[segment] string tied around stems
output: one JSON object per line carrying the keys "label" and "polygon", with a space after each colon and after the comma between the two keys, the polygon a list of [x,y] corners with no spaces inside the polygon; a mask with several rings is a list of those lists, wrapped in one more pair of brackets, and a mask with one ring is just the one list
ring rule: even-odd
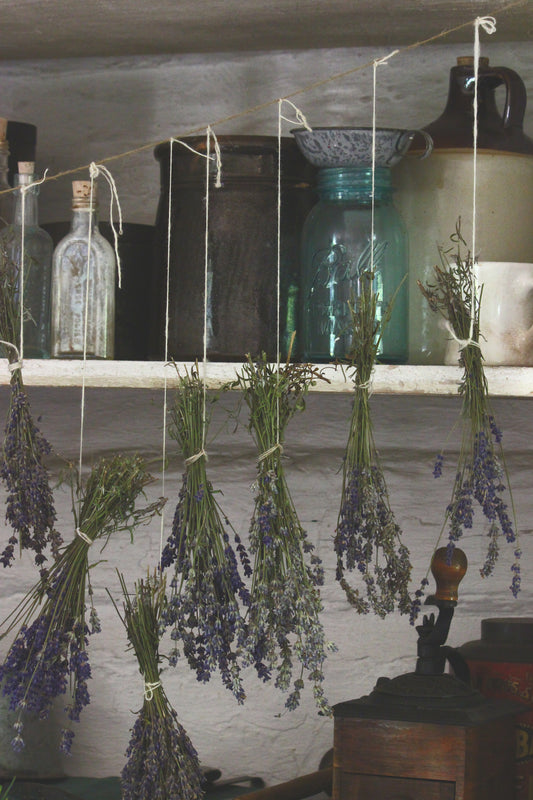
{"label": "string tied around stems", "polygon": [[147,701],[151,701],[154,696],[155,690],[162,686],[161,681],[157,681],[153,682],[146,682],[144,686],[144,697]]}
{"label": "string tied around stems", "polygon": [[208,455],[203,446],[198,452],[191,456],[185,459],[184,463],[186,467],[187,467],[197,462],[201,458],[205,458],[206,463],[208,460]]}
{"label": "string tied around stems", "polygon": [[91,545],[93,544],[93,540],[78,527],[77,527],[75,532],[78,537],[83,541],[90,546]]}
{"label": "string tied around stems", "polygon": [[271,455],[278,451],[282,455],[284,451],[282,444],[278,441],[271,447],[264,452],[259,455],[257,459],[258,463],[260,463]]}
{"label": "string tied around stems", "polygon": [[22,369],[23,365],[23,360],[20,355],[17,347],[12,343],[0,339],[0,344],[12,349],[16,355],[16,360],[12,361],[8,363],[8,368],[11,373],[18,369]]}

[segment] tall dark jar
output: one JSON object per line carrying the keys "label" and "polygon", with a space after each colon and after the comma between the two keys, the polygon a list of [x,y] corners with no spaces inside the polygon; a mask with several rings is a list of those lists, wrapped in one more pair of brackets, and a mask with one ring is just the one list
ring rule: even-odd
{"label": "tall dark jar", "polygon": [[[254,356],[264,352],[273,359],[277,353],[278,312],[277,279],[278,203],[278,137],[240,136],[218,136],[222,160],[221,188],[215,188],[215,166],[212,162],[209,200],[207,322],[207,355],[210,360],[242,361],[248,353]],[[154,359],[164,357],[165,341],[167,265],[168,260],[168,356],[178,360],[193,360],[203,355],[205,255],[205,158],[176,143],[172,145],[172,178],[170,226],[169,222],[170,142],[155,147],[155,157],[160,162],[161,191],[156,220],[152,328],[156,333],[151,347]],[[292,139],[281,138],[280,283],[280,345],[283,355],[296,327],[300,238],[303,222],[314,201],[312,187],[314,170],[305,160]],[[189,137],[182,140],[202,154],[206,151],[206,137]],[[170,228],[170,245],[168,258],[168,232]]]}

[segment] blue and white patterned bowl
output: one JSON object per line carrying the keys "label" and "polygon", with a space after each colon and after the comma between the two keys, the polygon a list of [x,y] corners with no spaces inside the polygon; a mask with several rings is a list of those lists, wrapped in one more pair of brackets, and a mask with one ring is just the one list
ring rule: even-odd
{"label": "blue and white patterned bowl", "polygon": [[[310,130],[303,128],[291,130],[302,153],[311,164],[318,167],[347,167],[372,166],[372,128],[327,128],[321,127]],[[375,140],[375,166],[380,167],[391,167],[398,163],[408,150],[416,134],[423,136],[426,143],[426,150],[422,157],[427,157],[433,149],[432,139],[426,132],[419,130],[407,130],[387,128],[377,128]]]}

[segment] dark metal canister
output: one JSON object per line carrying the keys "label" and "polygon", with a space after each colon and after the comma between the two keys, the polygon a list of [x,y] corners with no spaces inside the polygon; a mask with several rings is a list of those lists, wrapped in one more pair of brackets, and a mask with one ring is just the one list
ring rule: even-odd
{"label": "dark metal canister", "polygon": [[487,697],[515,700],[525,704],[526,710],[516,717],[516,789],[515,800],[533,800],[533,618],[492,618],[481,621],[481,640],[469,642],[459,648],[459,652],[467,661],[474,686]]}
{"label": "dark metal canister", "polygon": [[[254,357],[265,351],[271,358],[276,354],[277,310],[278,171],[278,137],[237,135],[218,137],[222,160],[221,188],[210,182],[209,199],[207,322],[207,355],[211,360],[242,361],[249,352]],[[204,325],[206,159],[175,142],[172,146],[172,173],[170,231],[170,249],[168,245],[169,216],[170,142],[155,147],[155,157],[160,162],[161,192],[156,219],[154,307],[156,338],[152,345],[153,357],[162,358],[164,349],[167,261],[169,286],[168,353],[175,360],[193,360],[202,356]],[[282,350],[296,324],[300,237],[303,222],[315,199],[311,186],[316,170],[304,160],[292,138],[281,139],[281,211],[280,252],[281,282],[280,327]],[[201,153],[206,151],[206,137],[187,137],[183,141]]]}

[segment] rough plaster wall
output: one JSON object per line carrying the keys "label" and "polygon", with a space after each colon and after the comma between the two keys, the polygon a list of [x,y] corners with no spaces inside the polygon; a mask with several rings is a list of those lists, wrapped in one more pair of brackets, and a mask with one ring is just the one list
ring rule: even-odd
{"label": "rough plaster wall", "polygon": [[[371,49],[359,50],[147,58],[0,64],[2,116],[36,123],[39,129],[38,167],[56,173],[211,123],[382,55]],[[339,503],[341,459],[346,438],[350,404],[349,397],[311,397],[308,411],[292,423],[287,450],[289,480],[300,515],[327,566],[324,623],[328,635],[340,648],[328,661],[326,690],[332,703],[368,694],[379,675],[393,676],[413,669],[417,635],[404,618],[358,618],[348,606],[335,583],[331,542]],[[298,712],[283,714],[283,700],[274,689],[248,677],[248,703],[239,708],[217,680],[200,686],[184,666],[164,675],[167,691],[204,762],[221,767],[226,775],[246,772],[263,776],[271,784],[317,769],[321,755],[332,745],[332,721],[318,718],[307,693]],[[84,712],[72,758],[63,765],[70,774],[109,775],[120,771],[134,711],[141,703],[142,682],[104,587],[116,588],[115,567],[119,567],[131,583],[156,562],[159,551],[159,525],[139,531],[133,546],[122,536],[111,542],[94,580],[104,631],[90,643],[94,674],[91,706]],[[414,557],[414,586],[425,574],[449,494],[451,474],[435,483],[431,473],[433,458],[457,420],[458,404],[448,398],[373,398],[377,437],[390,487],[392,503]],[[529,400],[504,400],[495,403],[503,429],[523,542],[525,582],[522,596],[515,602],[508,591],[510,576],[505,556],[494,579],[482,581],[477,572],[484,544],[482,531],[476,530],[465,545],[472,565],[462,587],[461,602],[450,638],[452,646],[478,637],[481,617],[530,614],[532,547],[530,539],[533,412]],[[380,72],[379,125],[422,126],[441,113],[447,92],[448,71],[465,47],[432,46],[405,53]],[[155,456],[160,452],[162,403],[160,392],[89,391],[88,396],[86,452],[87,464],[96,454],[124,448]],[[239,532],[246,533],[253,501],[249,488],[254,476],[254,450],[246,430],[224,430],[209,450],[212,482],[223,490],[225,508]],[[370,125],[371,71],[370,69],[295,98],[314,125]],[[158,193],[158,170],[150,148],[138,155],[112,162],[126,221],[153,223]],[[38,389],[31,391],[35,413],[43,415],[42,428],[60,453],[76,457],[79,426],[79,391]],[[492,63],[514,67],[532,89],[533,68],[527,43],[512,46],[490,42],[483,46]],[[1,575],[0,600],[2,619],[33,581],[34,572],[27,560]],[[41,198],[42,221],[62,220],[69,216],[70,177],[45,184]],[[217,132],[276,134],[276,107],[217,126]],[[167,478],[170,509],[176,498],[180,468],[177,458]],[[73,528],[67,495],[60,495],[60,519],[65,534]],[[529,110],[525,128],[532,133],[533,121]],[[8,390],[3,388],[0,399],[5,408]]]}

